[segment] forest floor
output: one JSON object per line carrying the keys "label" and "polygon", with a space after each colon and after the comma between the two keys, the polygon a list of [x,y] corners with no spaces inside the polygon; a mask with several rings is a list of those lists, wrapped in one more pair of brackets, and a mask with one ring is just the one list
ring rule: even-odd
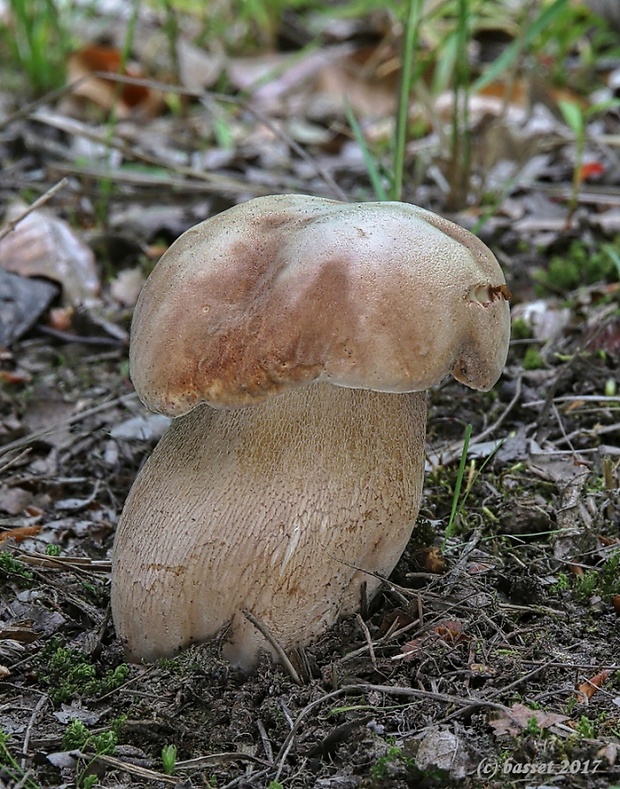
{"label": "forest floor", "polygon": [[[146,410],[134,394],[128,374],[128,334],[133,304],[145,274],[171,241],[195,222],[257,194],[296,191],[343,199],[370,199],[370,185],[362,156],[332,120],[293,122],[283,113],[267,117],[246,103],[220,104],[206,92],[185,117],[162,112],[146,121],[130,114],[110,129],[57,100],[4,111],[0,146],[4,168],[0,185],[6,206],[19,195],[29,203],[66,176],[57,193],[0,241],[0,258],[12,259],[12,281],[3,280],[0,409],[0,786],[16,789],[47,787],[238,787],[248,789],[400,789],[405,787],[620,786],[620,287],[618,282],[620,194],[613,178],[573,192],[574,146],[564,132],[531,156],[533,167],[487,215],[472,209],[446,210],[441,177],[413,180],[403,199],[430,207],[476,230],[501,260],[513,297],[513,338],[504,375],[491,393],[477,393],[449,380],[430,392],[424,498],[414,537],[365,615],[346,619],[304,652],[299,683],[267,658],[248,676],[232,668],[221,657],[219,643],[194,646],[178,657],[149,665],[128,664],[114,632],[109,603],[110,562],[114,533],[129,488],[167,423]],[[229,147],[204,142],[226,110],[232,138]],[[467,424],[472,426],[460,495],[454,499]],[[456,500],[452,534],[444,536]],[[610,152],[594,146],[599,161]]]}

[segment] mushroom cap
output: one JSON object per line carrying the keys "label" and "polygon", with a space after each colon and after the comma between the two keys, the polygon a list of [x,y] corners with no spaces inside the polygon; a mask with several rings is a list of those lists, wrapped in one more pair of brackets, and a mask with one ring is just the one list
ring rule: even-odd
{"label": "mushroom cap", "polygon": [[474,389],[489,390],[505,365],[510,331],[508,292],[500,266],[490,250],[470,232],[431,212],[407,203],[387,202],[352,204],[302,195],[260,197],[225,211],[189,229],[163,254],[142,291],[133,318],[130,357],[131,376],[141,400],[152,409],[177,417],[203,401],[219,409],[253,405],[289,388],[320,380],[344,387],[399,393],[426,390],[449,374]]}

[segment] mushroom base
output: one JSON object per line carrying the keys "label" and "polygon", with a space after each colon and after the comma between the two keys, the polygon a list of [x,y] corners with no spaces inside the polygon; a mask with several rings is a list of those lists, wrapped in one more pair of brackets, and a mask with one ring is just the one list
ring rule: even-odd
{"label": "mushroom base", "polygon": [[117,633],[124,643],[129,660],[151,660],[175,654],[192,643],[210,639],[230,623],[224,656],[246,670],[254,665],[261,650],[274,652],[261,634],[240,612],[248,610],[267,626],[285,649],[305,645],[319,637],[340,617],[359,610],[362,583],[371,597],[381,583],[373,574],[387,576],[398,561],[411,534],[418,512],[423,480],[426,403],[424,393],[387,394],[316,383],[288,392],[252,408],[228,411],[201,406],[174,421],[135,480],[117,528],[112,567],[112,611]]}

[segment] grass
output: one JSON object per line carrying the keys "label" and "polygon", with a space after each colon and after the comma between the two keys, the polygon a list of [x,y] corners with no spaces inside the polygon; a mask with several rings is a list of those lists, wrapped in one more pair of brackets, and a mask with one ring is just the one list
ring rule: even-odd
{"label": "grass", "polygon": [[[119,72],[123,73],[129,60],[135,37],[141,4],[141,0],[133,0],[131,16],[127,25],[126,32],[121,52]],[[112,174],[101,179],[99,196],[97,201],[96,212],[101,223],[105,226],[108,220],[110,204],[115,188],[114,178]],[[107,125],[105,144],[110,147],[115,134],[118,120],[116,107],[123,87],[118,81],[115,86],[115,95],[116,99],[113,103]]]}
{"label": "grass", "polygon": [[[401,44],[401,76],[395,120],[395,131],[390,163],[381,165],[380,156],[363,141],[359,122],[349,114],[349,123],[354,137],[361,147],[371,183],[377,199],[402,199],[404,184],[411,180],[406,168],[406,147],[414,129],[411,114],[411,100],[414,96],[421,106],[432,107],[438,95],[447,90],[452,92],[452,115],[446,128],[435,118],[432,123],[440,141],[440,152],[447,151],[442,167],[447,177],[446,209],[452,212],[462,209],[472,201],[488,206],[480,221],[480,226],[494,213],[510,184],[495,195],[484,192],[485,173],[473,170],[469,110],[471,97],[495,84],[504,84],[506,96],[514,83],[539,61],[548,57],[556,66],[547,76],[551,83],[567,84],[570,80],[568,74],[557,69],[558,62],[567,62],[587,32],[597,29],[597,20],[582,9],[571,6],[567,0],[535,3],[524,6],[524,17],[515,19],[518,31],[513,40],[477,77],[469,66],[471,46],[477,32],[489,25],[501,30],[506,28],[506,4],[476,0],[456,0],[439,4],[426,16],[419,0],[407,0],[401,17],[404,33]],[[599,109],[580,114],[578,105],[560,102],[560,108],[569,127],[574,131],[577,145],[575,171],[577,179],[587,137],[587,119]],[[432,51],[422,50],[420,41],[436,26],[445,32]],[[391,176],[389,190],[385,186],[385,172]],[[602,38],[599,46],[609,45],[609,39]],[[591,53],[587,62],[591,67],[593,59]]]}
{"label": "grass", "polygon": [[[360,120],[347,112],[351,133],[361,148],[375,199],[405,200],[416,180],[407,156],[408,142],[418,133],[437,135],[437,153],[446,181],[445,206],[450,212],[485,201],[484,221],[493,214],[504,194],[486,194],[483,174],[472,161],[469,109],[472,96],[494,84],[504,83],[507,91],[519,78],[539,69],[541,60],[552,63],[545,78],[567,85],[571,80],[564,65],[575,52],[583,53],[583,72],[590,68],[596,57],[595,47],[609,47],[611,39],[600,32],[605,29],[592,14],[563,0],[541,0],[508,12],[501,0],[449,0],[428,6],[421,0],[400,0],[387,12],[398,20],[393,30],[401,30],[400,57],[401,69],[391,144],[386,158],[366,142]],[[136,25],[142,7],[149,4],[160,11],[174,74],[179,77],[179,38],[184,16],[191,18],[197,44],[231,53],[272,50],[278,46],[277,37],[284,11],[299,15],[300,25],[311,31],[317,16],[360,17],[386,9],[378,0],[349,0],[328,10],[316,0],[288,3],[278,0],[245,0],[217,6],[208,15],[199,0],[131,0],[131,12],[120,47],[122,65],[126,63],[135,41]],[[10,0],[14,29],[9,32],[14,57],[37,94],[62,84],[65,59],[71,48],[67,17],[72,8],[59,0]],[[473,72],[471,51],[478,32],[488,29],[511,30],[514,36],[498,56],[478,73]],[[559,104],[569,127],[575,132],[578,159],[582,156],[588,132],[587,118],[577,105],[566,102]],[[438,94],[452,92],[452,115],[447,123],[436,118],[432,109]],[[113,178],[103,179],[97,214],[105,224],[114,189]],[[411,117],[412,99],[430,114],[420,133],[420,119]],[[108,138],[112,137],[117,121],[113,111],[108,120]],[[312,45],[322,45],[320,32]],[[418,170],[424,169],[424,162],[413,163]],[[591,34],[585,47],[586,30]]]}
{"label": "grass", "polygon": [[419,36],[423,7],[423,0],[407,0],[406,11],[403,18],[404,34],[402,45],[402,62],[396,121],[393,160],[393,181],[391,199],[400,201],[402,197],[405,168],[405,151],[408,138],[410,101],[414,80],[419,78],[418,70],[413,68],[414,61],[418,47]]}
{"label": "grass", "polygon": [[382,781],[388,779],[393,766],[398,765],[408,768],[415,768],[415,761],[411,758],[405,755],[402,748],[396,745],[391,745],[384,756],[378,758],[377,761],[370,771],[371,778],[377,781]]}
{"label": "grass", "polygon": [[575,579],[575,589],[577,596],[583,599],[588,599],[594,594],[600,595],[605,600],[620,594],[620,550],[616,550],[609,555],[603,564],[599,569],[586,570],[583,574]]}
{"label": "grass", "polygon": [[16,62],[27,78],[35,94],[42,94],[61,85],[64,78],[64,60],[70,48],[69,36],[65,29],[62,16],[54,0],[8,0],[12,21],[12,28],[7,36]]}
{"label": "grass", "polygon": [[29,776],[12,754],[9,748],[10,736],[0,728],[0,766],[6,775],[21,789],[41,789],[40,784],[31,778]]}
{"label": "grass", "polygon": [[453,495],[451,513],[445,530],[444,547],[445,549],[445,542],[453,536],[456,527],[456,523],[458,516],[464,505],[464,499],[459,502],[467,458],[468,450],[472,432],[472,425],[468,424],[465,431],[463,445]]}

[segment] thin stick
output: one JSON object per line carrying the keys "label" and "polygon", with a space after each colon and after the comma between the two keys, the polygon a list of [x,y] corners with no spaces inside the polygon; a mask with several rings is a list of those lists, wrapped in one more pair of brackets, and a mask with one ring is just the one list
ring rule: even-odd
{"label": "thin stick", "polygon": [[103,411],[108,410],[118,405],[126,406],[130,403],[137,400],[137,394],[134,392],[106,401],[65,419],[58,421],[54,426],[34,431],[28,435],[7,444],[0,448],[0,459],[12,450],[19,449],[28,445],[38,439],[63,427],[67,427],[75,424],[91,416]]}
{"label": "thin stick", "polygon": [[481,707],[497,709],[507,713],[508,709],[505,705],[474,698],[464,698],[447,694],[405,687],[368,684],[354,684],[344,686],[323,696],[307,705],[299,714],[291,731],[287,736],[276,758],[278,762],[278,768],[275,780],[279,779],[292,746],[296,734],[302,722],[310,712],[327,701],[338,697],[348,692],[360,692],[364,693],[375,692],[421,699],[430,699],[458,706],[462,708]]}
{"label": "thin stick", "polygon": [[85,753],[78,750],[69,752],[72,756],[84,760],[88,763],[95,761],[101,762],[111,767],[147,780],[150,782],[160,782],[178,785],[179,781],[178,777],[172,777],[141,766],[124,761],[116,757],[105,754],[100,754]]}
{"label": "thin stick", "polygon": [[295,683],[299,685],[303,684],[298,674],[283,648],[271,632],[268,627],[249,611],[243,609],[242,613],[259,631],[276,651],[282,663]]}
{"label": "thin stick", "polygon": [[257,720],[257,726],[264,750],[268,761],[273,765],[274,759],[273,750],[269,738],[262,720],[259,717]]}
{"label": "thin stick", "polygon": [[369,655],[374,669],[378,671],[376,658],[374,650],[374,646],[372,640],[369,630],[361,615],[358,613],[356,617],[359,624],[364,634],[367,644]]}
{"label": "thin stick", "polygon": [[35,721],[44,706],[49,702],[49,698],[46,696],[42,696],[38,701],[29,721],[24,738],[22,749],[21,769],[25,771],[29,745]]}
{"label": "thin stick", "polygon": [[0,232],[0,241],[11,232],[12,232],[19,223],[31,213],[45,204],[58,192],[70,183],[68,178],[64,177],[56,184],[48,190],[18,216],[8,222]]}

